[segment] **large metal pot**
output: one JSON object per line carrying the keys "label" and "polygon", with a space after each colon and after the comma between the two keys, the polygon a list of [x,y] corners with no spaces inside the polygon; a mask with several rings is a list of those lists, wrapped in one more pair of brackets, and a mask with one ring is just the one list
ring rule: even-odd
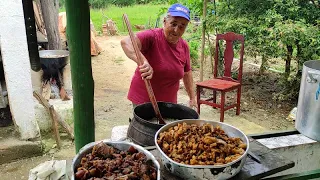
{"label": "large metal pot", "polygon": [[[154,138],[156,133],[164,124],[158,124],[154,122],[149,121],[156,117],[151,103],[146,103],[138,106],[134,110],[134,117],[131,121],[128,130],[128,136],[133,142],[142,146],[154,146]],[[163,118],[166,119],[173,119],[177,120],[186,119],[198,119],[199,117],[198,113],[193,109],[183,105],[166,102],[158,102],[159,109]]]}
{"label": "large metal pot", "polygon": [[296,119],[295,124],[296,129],[302,134],[306,136],[315,140],[320,141],[320,130],[319,132],[320,126],[320,60],[311,60],[313,61],[308,61],[304,63],[303,68],[300,87]]}
{"label": "large metal pot", "polygon": [[[154,156],[148,151],[146,150],[142,147],[138,145],[128,142],[123,141],[119,142],[113,141],[115,142],[104,140],[103,142],[108,145],[123,151],[127,151],[128,150],[130,146],[132,146],[140,152],[143,152],[146,156],[148,159],[152,160],[152,161],[157,169],[157,180],[160,180],[160,166],[158,162]],[[78,153],[74,158],[72,162],[72,167],[73,173],[71,179],[71,180],[75,180],[75,179],[74,175],[81,161],[82,157],[83,157],[87,154],[92,152],[93,147],[97,144],[101,142],[102,141],[96,141],[98,142],[93,142],[86,145],[80,149]]]}
{"label": "large metal pot", "polygon": [[67,60],[67,59],[69,55],[69,51],[63,50],[40,50],[39,53],[41,66],[44,71],[49,71],[47,72],[51,75],[53,75],[58,72],[57,71],[62,69],[68,63]]}
{"label": "large metal pot", "polygon": [[[170,172],[184,179],[193,180],[197,180],[201,179],[203,180],[228,179],[236,175],[240,171],[244,164],[246,159],[249,148],[249,141],[246,135],[238,129],[234,127],[224,123],[214,121],[202,120],[194,120],[188,119],[190,120],[184,120],[173,122],[164,126],[158,130],[154,139],[156,146],[160,153],[162,163]],[[183,123],[184,122],[188,124],[193,124],[202,125],[206,123],[210,123],[214,126],[220,126],[226,133],[230,137],[239,137],[243,142],[247,144],[247,148],[244,154],[238,159],[234,161],[224,165],[188,165],[175,162],[164,153],[157,143],[157,139],[160,133],[165,131],[179,123]]]}

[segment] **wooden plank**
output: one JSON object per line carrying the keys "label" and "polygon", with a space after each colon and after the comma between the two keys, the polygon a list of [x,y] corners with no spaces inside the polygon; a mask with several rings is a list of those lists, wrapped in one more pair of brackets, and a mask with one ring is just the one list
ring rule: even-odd
{"label": "wooden plank", "polygon": [[40,32],[44,35],[46,35],[45,27],[42,16],[40,7],[38,3],[39,2],[33,1],[34,12],[36,24]]}

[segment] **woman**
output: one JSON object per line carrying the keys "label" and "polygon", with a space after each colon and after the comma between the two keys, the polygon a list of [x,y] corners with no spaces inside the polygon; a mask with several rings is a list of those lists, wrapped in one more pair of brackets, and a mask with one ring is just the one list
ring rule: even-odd
{"label": "woman", "polygon": [[[148,30],[138,33],[135,38],[143,60],[143,64],[137,68],[132,79],[130,89],[128,95],[128,99],[133,102],[134,107],[139,104],[145,103],[150,101],[143,79],[150,79],[151,84],[157,101],[177,103],[177,93],[179,89],[179,85],[180,79],[183,79],[184,84],[189,97],[189,107],[196,107],[196,99],[194,89],[191,66],[190,63],[190,55],[189,48],[186,42],[181,38],[185,31],[190,20],[190,10],[181,4],[174,4],[169,8],[166,16],[163,21],[163,28],[160,28]],[[121,41],[121,45],[127,57],[138,63],[138,62],[130,37],[127,37]]]}

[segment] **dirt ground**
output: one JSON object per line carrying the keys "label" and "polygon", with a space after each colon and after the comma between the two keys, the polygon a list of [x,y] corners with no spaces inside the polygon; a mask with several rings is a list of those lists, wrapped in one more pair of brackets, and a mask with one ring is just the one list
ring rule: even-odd
{"label": "dirt ground", "polygon": [[[130,83],[131,77],[137,65],[127,58],[120,47],[120,36],[115,37],[97,37],[97,41],[104,51],[101,54],[92,58],[92,65],[94,82],[95,86],[94,103],[95,108],[96,140],[110,138],[112,127],[122,125],[129,125],[128,120],[132,115],[132,105],[126,98]],[[290,111],[297,104],[289,102],[276,102],[272,100],[272,94],[279,90],[276,85],[278,79],[278,75],[269,74],[261,76],[257,74],[257,69],[247,64],[246,61],[244,70],[241,106],[241,112],[240,116],[269,130],[284,130],[293,129],[295,123],[286,119]],[[29,170],[42,162],[52,159],[72,159],[75,153],[74,146],[71,141],[64,141],[62,150],[58,151],[53,148],[44,155],[39,157],[21,160],[12,163],[0,165],[0,171],[1,179],[5,180],[20,179],[27,179]],[[180,102],[186,103],[186,94],[184,90],[179,91]],[[199,81],[199,71],[194,69],[194,77],[195,81]],[[225,113],[231,117],[235,116],[235,110],[230,110]],[[211,73],[207,72],[205,77],[209,77]]]}
{"label": "dirt ground", "polygon": [[[118,36],[119,37],[98,37],[97,40],[104,51],[98,56],[92,58],[92,65],[95,84],[95,110],[97,123],[101,119],[109,119],[108,122],[112,117],[112,123],[119,124],[122,115],[130,115],[132,111],[130,102],[126,98],[127,93],[130,83],[131,77],[136,66],[131,60],[126,57],[121,48],[119,42],[122,37]],[[293,102],[279,102],[273,100],[273,94],[281,90],[277,86],[277,82],[280,76],[273,72],[272,73],[268,72],[264,75],[258,75],[258,68],[251,65],[246,61],[244,65],[243,83],[241,105],[241,115],[246,119],[271,130],[284,130],[293,128],[294,122],[290,121],[286,119],[291,109],[297,105]],[[199,82],[199,69],[194,69],[194,80]],[[186,95],[185,91],[181,90],[179,92],[179,96]],[[209,78],[211,74],[207,69],[205,77]],[[235,111],[231,110],[225,112],[228,114],[233,115]],[[97,125],[97,128],[104,127]],[[121,117],[113,117],[116,115]]]}

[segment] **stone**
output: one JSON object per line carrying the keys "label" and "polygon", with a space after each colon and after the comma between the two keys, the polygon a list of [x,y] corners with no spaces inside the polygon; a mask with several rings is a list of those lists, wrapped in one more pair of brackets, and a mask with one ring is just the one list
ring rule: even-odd
{"label": "stone", "polygon": [[[49,104],[54,106],[54,108],[59,115],[61,116],[62,120],[66,121],[69,125],[73,123],[73,101],[71,96],[71,100],[65,101],[60,100],[62,99],[50,99]],[[35,117],[39,126],[40,130],[44,132],[50,131],[52,128],[52,121],[50,116],[47,110],[40,104],[35,100],[38,103],[35,103]]]}

